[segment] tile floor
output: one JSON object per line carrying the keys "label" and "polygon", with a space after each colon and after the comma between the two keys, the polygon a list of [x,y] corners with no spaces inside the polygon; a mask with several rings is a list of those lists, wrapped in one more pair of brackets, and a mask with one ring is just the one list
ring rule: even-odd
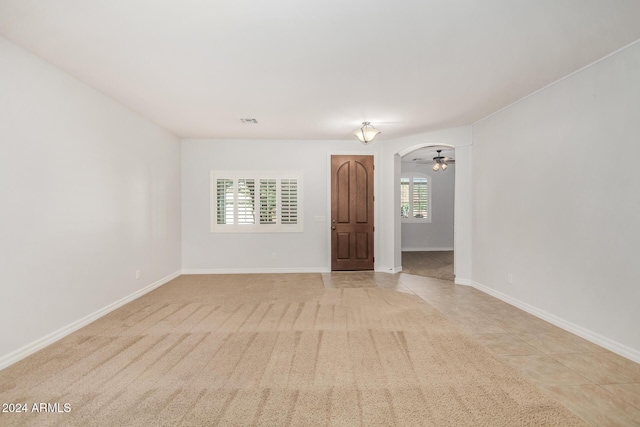
{"label": "tile floor", "polygon": [[473,288],[454,284],[450,281],[401,273],[396,275],[370,272],[336,272],[322,274],[325,287],[330,288],[361,287],[379,287],[415,294],[441,312],[476,339],[499,358],[516,369],[547,393],[594,427],[607,426],[640,426],[640,364],[635,363]]}

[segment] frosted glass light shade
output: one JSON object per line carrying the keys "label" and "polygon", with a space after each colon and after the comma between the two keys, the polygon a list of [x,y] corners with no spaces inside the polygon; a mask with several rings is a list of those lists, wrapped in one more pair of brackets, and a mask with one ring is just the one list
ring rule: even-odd
{"label": "frosted glass light shade", "polygon": [[372,141],[376,135],[380,133],[380,131],[376,129],[368,122],[363,122],[363,126],[352,133],[364,144],[366,144]]}

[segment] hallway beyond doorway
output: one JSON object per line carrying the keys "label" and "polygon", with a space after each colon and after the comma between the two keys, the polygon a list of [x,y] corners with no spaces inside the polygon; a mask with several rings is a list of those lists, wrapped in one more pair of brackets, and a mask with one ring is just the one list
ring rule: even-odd
{"label": "hallway beyond doorway", "polygon": [[410,252],[402,252],[402,272],[405,273],[453,281],[455,277],[453,265],[454,259],[454,251],[412,251]]}

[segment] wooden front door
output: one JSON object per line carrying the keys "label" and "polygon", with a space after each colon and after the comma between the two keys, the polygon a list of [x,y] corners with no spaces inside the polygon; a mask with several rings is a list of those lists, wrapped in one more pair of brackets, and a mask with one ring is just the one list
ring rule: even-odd
{"label": "wooden front door", "polygon": [[331,156],[331,231],[332,235],[331,244],[332,270],[372,270],[374,266],[374,225],[373,156],[339,156]]}

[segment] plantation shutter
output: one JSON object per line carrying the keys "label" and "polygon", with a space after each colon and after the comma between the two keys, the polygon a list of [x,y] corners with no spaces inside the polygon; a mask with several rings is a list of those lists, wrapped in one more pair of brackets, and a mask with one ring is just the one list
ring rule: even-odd
{"label": "plantation shutter", "polygon": [[428,183],[426,178],[415,177],[413,180],[413,190],[412,194],[413,198],[413,218],[428,218],[428,210],[429,208],[428,203],[429,199],[428,194]]}
{"label": "plantation shutter", "polygon": [[217,224],[232,224],[233,222],[234,199],[233,188],[233,179],[217,179],[216,184],[216,188]]}
{"label": "plantation shutter", "polygon": [[277,195],[276,192],[276,179],[260,179],[260,224],[276,224]]}
{"label": "plantation shutter", "polygon": [[255,224],[255,179],[238,179],[237,196],[237,224]]}
{"label": "plantation shutter", "polygon": [[297,224],[298,218],[298,206],[297,179],[281,179],[281,224],[286,225],[293,224]]}
{"label": "plantation shutter", "polygon": [[401,205],[401,218],[409,218],[410,208],[410,178],[401,178],[401,189],[400,193]]}
{"label": "plantation shutter", "polygon": [[400,200],[401,218],[403,222],[431,222],[430,206],[431,178],[418,173],[411,173],[400,177]]}
{"label": "plantation shutter", "polygon": [[302,174],[298,172],[222,172],[211,171],[211,232],[303,232],[302,218],[300,214],[302,201]]}

